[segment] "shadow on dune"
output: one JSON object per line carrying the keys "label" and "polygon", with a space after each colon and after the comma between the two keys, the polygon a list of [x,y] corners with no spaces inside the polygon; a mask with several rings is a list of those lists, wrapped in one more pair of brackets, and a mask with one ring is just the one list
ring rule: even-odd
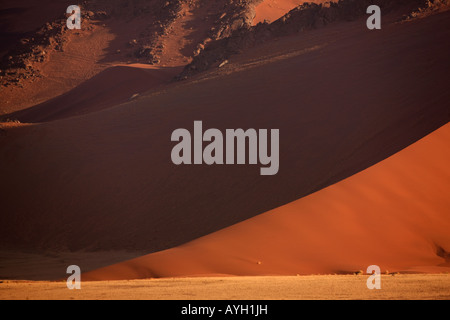
{"label": "shadow on dune", "polygon": [[[278,41],[274,46],[285,50],[310,48],[320,41],[328,44],[323,49],[208,80],[188,82],[122,106],[84,116],[25,127],[10,132],[1,140],[0,165],[2,208],[0,242],[3,247],[19,247],[40,250],[100,250],[132,249],[152,252],[169,248],[205,235],[293,201],[354,174],[390,156],[450,121],[448,81],[450,66],[449,20],[448,13],[417,22],[387,27],[380,32],[367,34],[363,20],[356,33],[354,24],[348,25],[338,33],[325,29],[297,38]],[[174,166],[169,155],[174,144],[170,140],[171,133],[178,128],[192,129],[194,120],[202,120],[205,128],[255,128],[280,128],[280,170],[277,176],[265,177],[259,176],[259,166]],[[112,94],[114,90],[105,88],[104,95]]]}
{"label": "shadow on dune", "polygon": [[180,72],[181,68],[145,68],[130,66],[115,66],[107,69],[75,88],[62,95],[30,108],[3,116],[3,118],[18,120],[24,123],[34,123],[51,121],[64,118],[86,114],[104,109],[129,101],[134,95],[142,93],[170,81],[176,74]]}

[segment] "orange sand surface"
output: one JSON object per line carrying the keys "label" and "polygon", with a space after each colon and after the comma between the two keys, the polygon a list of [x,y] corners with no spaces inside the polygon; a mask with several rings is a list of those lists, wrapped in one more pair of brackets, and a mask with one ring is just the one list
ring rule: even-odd
{"label": "orange sand surface", "polygon": [[299,5],[306,2],[317,3],[322,3],[327,1],[325,0],[312,0],[308,1],[300,0],[265,0],[255,7],[256,14],[255,18],[253,22],[255,25],[266,20],[269,22],[272,22],[278,19]]}

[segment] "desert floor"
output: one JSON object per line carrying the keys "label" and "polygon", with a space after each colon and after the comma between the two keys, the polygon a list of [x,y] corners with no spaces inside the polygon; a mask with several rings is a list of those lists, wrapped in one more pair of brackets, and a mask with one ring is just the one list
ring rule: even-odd
{"label": "desert floor", "polygon": [[82,290],[68,290],[63,282],[0,281],[0,300],[25,299],[53,299],[57,300],[112,299],[124,300],[133,299],[166,300],[258,300],[271,299],[275,300],[354,299],[450,299],[450,274],[400,274],[398,275],[383,275],[381,279],[381,290],[369,290],[366,285],[368,275],[336,275],[281,277],[236,277],[159,279],[124,281],[82,282]]}

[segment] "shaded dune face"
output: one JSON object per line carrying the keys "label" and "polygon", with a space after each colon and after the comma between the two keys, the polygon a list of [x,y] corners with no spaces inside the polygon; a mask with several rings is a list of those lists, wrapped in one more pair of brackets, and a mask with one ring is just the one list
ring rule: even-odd
{"label": "shaded dune face", "polygon": [[[277,58],[269,58],[248,69],[244,60],[220,76],[174,85],[126,104],[83,116],[9,130],[0,136],[0,164],[2,211],[0,223],[4,228],[0,236],[2,247],[47,250],[143,249],[153,252],[174,247],[288,203],[337,182],[386,158],[448,122],[449,19],[447,13],[407,24],[387,25],[380,33],[368,33],[364,28],[365,21],[338,25],[338,33],[328,28],[305,34],[300,42],[295,36],[267,46],[264,50],[278,53]],[[257,166],[174,166],[169,158],[173,145],[170,141],[171,132],[178,128],[192,128],[194,120],[202,120],[206,128],[255,128],[280,129],[280,172],[274,177],[261,177]],[[247,59],[260,52],[256,49],[248,53]]]}
{"label": "shaded dune face", "polygon": [[105,109],[131,100],[144,92],[167,83],[182,69],[176,67],[166,68],[149,68],[142,65],[132,65],[130,66],[116,66],[108,68],[92,78],[66,93],[36,106],[8,115],[13,119],[19,119],[23,122],[27,123],[46,122],[85,114]]}
{"label": "shaded dune face", "polygon": [[84,280],[102,280],[211,275],[279,275],[348,273],[366,269],[370,265],[379,265],[383,272],[449,272],[450,260],[447,252],[450,248],[450,199],[448,195],[450,184],[450,148],[448,142],[450,138],[450,124],[447,125],[384,161],[358,174],[309,196],[176,248],[149,255],[85,274]]}

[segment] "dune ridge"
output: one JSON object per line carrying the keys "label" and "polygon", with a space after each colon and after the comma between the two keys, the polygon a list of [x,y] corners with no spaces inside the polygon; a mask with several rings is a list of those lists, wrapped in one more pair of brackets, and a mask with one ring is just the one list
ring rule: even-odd
{"label": "dune ridge", "polygon": [[44,122],[75,116],[97,111],[120,104],[127,102],[145,92],[168,83],[181,69],[176,67],[168,68],[157,68],[146,65],[121,65],[110,67],[101,72],[70,91],[57,97],[30,108],[13,113],[7,116],[13,119],[20,119],[21,122],[29,123]]}
{"label": "dune ridge", "polygon": [[[246,49],[268,41],[275,41],[280,37],[303,34],[305,32],[331,25],[343,21],[347,22],[354,21],[366,16],[367,7],[371,5],[378,5],[385,17],[394,11],[395,18],[391,17],[387,20],[399,22],[450,10],[450,0],[444,0],[429,1],[421,0],[408,1],[404,0],[365,0],[355,1],[351,0],[331,1],[296,1],[300,4],[294,7],[290,1],[284,0],[279,5],[288,6],[281,12],[285,12],[280,18],[270,23],[266,21],[249,27],[243,27],[233,31],[230,36],[215,38],[206,48],[193,58],[192,62],[185,67],[179,78],[184,79],[215,66],[218,61],[224,61]],[[263,1],[257,8],[275,5],[271,1]],[[274,12],[271,8],[268,13],[273,14]],[[286,12],[287,8],[291,8],[290,12]]]}
{"label": "dune ridge", "polygon": [[43,103],[66,93],[114,65],[145,64],[163,68],[183,66],[190,62],[193,56],[198,54],[210,40],[229,36],[234,30],[251,25],[254,16],[253,3],[258,0],[237,1],[233,0],[194,0],[190,1],[142,0],[137,1],[125,0],[87,0],[80,4],[83,24],[80,30],[71,31],[66,28],[66,9],[71,3],[65,0],[51,1],[44,1],[38,5],[32,0],[7,1],[0,3],[0,14],[2,29],[0,36],[3,45],[0,54],[0,115],[4,119],[15,117],[14,112]]}

